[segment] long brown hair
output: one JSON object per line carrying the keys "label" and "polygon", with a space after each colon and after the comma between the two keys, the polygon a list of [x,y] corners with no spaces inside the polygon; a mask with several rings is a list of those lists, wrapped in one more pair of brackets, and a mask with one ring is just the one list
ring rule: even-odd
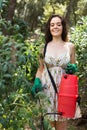
{"label": "long brown hair", "polygon": [[52,18],[57,17],[61,19],[62,27],[63,25],[62,38],[63,41],[68,41],[68,39],[67,34],[68,36],[67,26],[65,18],[57,14],[52,14],[54,15],[51,15],[47,22],[46,27],[45,38],[46,44],[52,40],[52,36],[50,32],[50,22]]}

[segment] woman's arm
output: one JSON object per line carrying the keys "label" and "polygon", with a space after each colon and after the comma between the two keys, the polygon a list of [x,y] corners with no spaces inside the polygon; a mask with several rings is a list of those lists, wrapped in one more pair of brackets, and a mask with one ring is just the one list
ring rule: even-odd
{"label": "woman's arm", "polygon": [[72,44],[70,46],[70,53],[71,51],[70,59],[70,63],[75,64],[76,61],[75,56],[75,46],[76,45]]}
{"label": "woman's arm", "polygon": [[43,70],[44,68],[43,60],[41,59],[39,59],[39,68],[37,70],[36,74],[36,78],[40,78],[41,80]]}
{"label": "woman's arm", "polygon": [[42,60],[39,60],[40,63],[38,69],[36,73],[36,77],[35,78],[33,87],[31,88],[31,92],[33,96],[35,96],[37,92],[41,91],[42,89],[42,87],[41,78],[43,70],[44,67],[43,62]]}
{"label": "woman's arm", "polygon": [[77,65],[75,63],[75,45],[71,43],[69,44],[70,46],[69,45],[70,49],[70,63],[67,64],[66,70],[65,70],[67,74],[74,74],[77,70]]}

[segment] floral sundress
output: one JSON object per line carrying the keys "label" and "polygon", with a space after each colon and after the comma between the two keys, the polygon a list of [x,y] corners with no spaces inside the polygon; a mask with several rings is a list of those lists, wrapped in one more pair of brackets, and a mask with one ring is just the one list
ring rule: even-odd
{"label": "floral sundress", "polygon": [[[59,90],[59,86],[61,79],[63,73],[65,73],[65,69],[64,69],[66,66],[70,61],[70,51],[68,46],[66,46],[66,48],[64,52],[59,55],[60,56],[54,57],[51,53],[49,54],[47,50],[45,56],[44,61],[47,65],[53,77],[57,87],[58,92]],[[46,65],[44,63],[44,72],[43,70],[41,81],[42,81],[42,85],[46,87],[45,88],[43,91],[49,99],[50,101],[50,105],[48,105],[46,106],[48,114],[49,113],[54,113],[58,112],[58,98],[56,94],[53,86],[52,85],[49,75],[47,71]],[[62,116],[53,114],[54,115],[51,115],[49,116],[50,120],[58,120],[63,121],[67,119],[63,117]],[[76,107],[76,111],[75,118],[80,118],[81,116],[81,112],[79,106],[78,109]]]}

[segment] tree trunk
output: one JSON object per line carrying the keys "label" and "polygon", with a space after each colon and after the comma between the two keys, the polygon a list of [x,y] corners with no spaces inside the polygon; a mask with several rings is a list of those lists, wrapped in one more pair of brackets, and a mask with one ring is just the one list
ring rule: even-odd
{"label": "tree trunk", "polygon": [[70,0],[67,6],[66,11],[67,11],[65,15],[66,20],[69,26],[71,25],[70,16],[72,12],[73,4],[73,0]]}
{"label": "tree trunk", "polygon": [[9,3],[9,5],[7,15],[7,20],[13,21],[14,11],[15,11],[16,3],[17,0],[10,0]]}
{"label": "tree trunk", "polygon": [[[76,16],[75,12],[77,9],[77,5],[79,0],[70,0],[68,4],[67,5],[65,17],[68,24],[70,27],[72,24],[72,20],[76,25]],[[72,16],[72,17],[71,18],[71,16]]]}
{"label": "tree trunk", "polygon": [[[14,13],[16,5],[16,1],[18,0],[9,0],[9,6],[8,7],[6,20],[9,21],[11,21],[12,24],[13,21]],[[12,33],[10,30],[10,34],[9,33],[7,30],[7,28],[3,27],[3,34],[6,36],[7,35],[13,34]]]}
{"label": "tree trunk", "polygon": [[[13,20],[16,4],[17,0],[9,0],[9,5],[7,15],[7,21],[11,21],[12,24]],[[15,54],[16,50],[13,44],[11,47],[12,49],[12,51],[11,56],[12,54],[11,62],[14,63],[16,62],[16,59]],[[8,33],[7,31],[8,36],[9,35],[12,33],[12,29],[9,34]]]}

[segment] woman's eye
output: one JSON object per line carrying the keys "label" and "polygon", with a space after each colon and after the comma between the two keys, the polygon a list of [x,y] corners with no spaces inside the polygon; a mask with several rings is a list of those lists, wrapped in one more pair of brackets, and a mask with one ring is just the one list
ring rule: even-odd
{"label": "woman's eye", "polygon": [[57,26],[61,26],[61,24],[57,24]]}
{"label": "woman's eye", "polygon": [[[55,24],[50,24],[50,27],[54,27],[55,25]],[[63,26],[60,24],[56,24],[56,27],[57,26]]]}
{"label": "woman's eye", "polygon": [[52,27],[55,25],[53,24],[49,25]]}

